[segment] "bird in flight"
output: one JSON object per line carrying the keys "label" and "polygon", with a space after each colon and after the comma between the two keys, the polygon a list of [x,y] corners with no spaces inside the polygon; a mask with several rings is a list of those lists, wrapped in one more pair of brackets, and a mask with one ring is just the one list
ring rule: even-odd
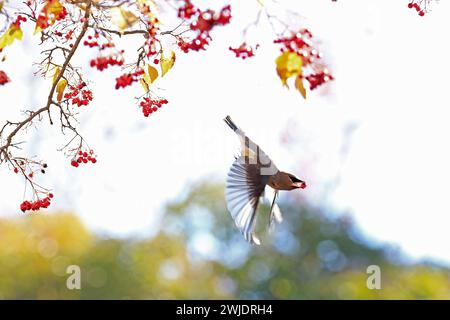
{"label": "bird in flight", "polygon": [[224,120],[229,127],[237,134],[241,141],[241,154],[237,156],[230,169],[227,176],[226,187],[226,197],[227,207],[231,214],[237,227],[242,233],[245,239],[250,243],[259,245],[261,243],[254,233],[256,222],[256,217],[260,198],[264,195],[269,196],[269,200],[271,204],[269,216],[269,227],[272,227],[274,221],[281,222],[282,218],[281,212],[276,202],[277,195],[280,190],[287,190],[302,189],[306,188],[306,183],[292,174],[278,170],[278,169],[271,159],[251,140],[244,133],[232,120],[228,115]]}

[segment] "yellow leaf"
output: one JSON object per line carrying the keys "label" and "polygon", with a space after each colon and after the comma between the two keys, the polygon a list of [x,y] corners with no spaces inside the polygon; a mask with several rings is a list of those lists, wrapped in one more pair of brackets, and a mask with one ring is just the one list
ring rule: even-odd
{"label": "yellow leaf", "polygon": [[143,79],[141,80],[143,80],[148,84],[146,85],[150,85],[152,81],[151,82],[150,76],[146,73],[144,71]]}
{"label": "yellow leaf", "polygon": [[23,33],[20,27],[15,24],[12,24],[7,30],[0,38],[0,50],[1,50],[5,47],[12,44],[15,40],[22,40],[23,36]]}
{"label": "yellow leaf", "polygon": [[56,89],[57,95],[57,101],[60,102],[62,101],[64,91],[67,85],[67,81],[64,79],[61,79],[57,85]]}
{"label": "yellow leaf", "polygon": [[264,5],[264,0],[257,0],[258,4],[263,7]]}
{"label": "yellow leaf", "polygon": [[304,99],[306,99],[306,90],[303,83],[303,80],[300,75],[296,77],[295,83],[295,87],[301,94]]}
{"label": "yellow leaf", "polygon": [[56,81],[58,77],[61,70],[59,67],[56,67],[54,72],[53,79],[52,83],[54,84]]}
{"label": "yellow leaf", "polygon": [[144,73],[143,78],[140,82],[146,92],[150,91],[149,90],[150,85],[156,80],[158,76],[158,72],[157,69],[152,66],[148,65],[147,67],[148,73]]}
{"label": "yellow leaf", "polygon": [[146,81],[145,79],[145,75],[143,80],[142,78],[140,81],[140,82],[143,87],[146,93],[147,92],[149,91],[149,86]]}
{"label": "yellow leaf", "polygon": [[296,53],[292,52],[284,52],[276,59],[276,63],[277,73],[281,80],[283,85],[287,87],[287,79],[294,76],[299,76],[302,72],[302,60],[301,56]]}
{"label": "yellow leaf", "polygon": [[4,5],[4,1],[0,1],[0,12],[2,10]]}
{"label": "yellow leaf", "polygon": [[156,79],[158,77],[158,73],[157,69],[149,65],[148,68],[148,74],[150,78],[151,83],[153,83]]}
{"label": "yellow leaf", "polygon": [[115,25],[122,31],[126,30],[132,26],[139,20],[137,16],[133,13],[120,7],[115,7],[110,10],[111,18],[111,22]]}
{"label": "yellow leaf", "polygon": [[162,75],[161,73],[162,78],[174,65],[176,59],[175,52],[172,50],[163,50],[161,57],[160,63]]}

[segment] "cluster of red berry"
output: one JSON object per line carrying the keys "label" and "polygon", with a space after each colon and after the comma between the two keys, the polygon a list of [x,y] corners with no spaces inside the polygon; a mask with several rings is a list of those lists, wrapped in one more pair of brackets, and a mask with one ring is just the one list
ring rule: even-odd
{"label": "cluster of red berry", "polygon": [[72,99],[72,105],[77,105],[78,107],[82,106],[86,106],[93,100],[93,96],[92,91],[88,89],[84,89],[87,83],[83,82],[76,86],[70,86],[70,91],[64,94],[64,98],[67,99]]}
{"label": "cluster of red berry", "polygon": [[[73,37],[75,29],[70,29],[72,30],[69,30],[65,36],[64,36],[67,41],[71,40]],[[58,33],[62,35],[62,33],[60,32]]]}
{"label": "cluster of red berry", "polygon": [[[245,59],[254,56],[254,52],[253,48],[249,46],[244,42],[239,47],[235,48],[232,48],[230,45],[229,50],[230,50],[235,53],[236,57],[239,58]],[[256,45],[255,49],[257,49],[259,46],[260,45]]]}
{"label": "cluster of red berry", "polygon": [[300,31],[289,36],[279,38],[273,41],[275,43],[283,45],[280,50],[282,52],[295,52],[301,56],[302,56],[303,64],[307,64],[312,63],[315,59],[319,59],[322,57],[321,53],[316,50],[313,46],[312,33],[308,29],[302,28]]}
{"label": "cluster of red berry", "polygon": [[47,208],[49,207],[51,203],[51,199],[53,198],[53,194],[49,193],[45,198],[36,200],[37,201],[24,201],[20,206],[20,208],[22,212],[29,211],[36,211],[42,208]]}
{"label": "cluster of red berry", "polygon": [[144,73],[145,72],[141,69],[139,69],[135,72],[129,73],[119,76],[121,77],[116,78],[116,84],[115,88],[118,89],[122,87],[123,88],[130,85],[134,82],[136,82],[140,80],[140,78]]}
{"label": "cluster of red berry", "polygon": [[[85,40],[83,43],[84,46],[91,48],[98,47],[100,51],[101,50],[104,50],[108,48],[112,48],[115,47],[114,43],[110,41],[100,44],[98,41],[99,37],[99,34],[97,32],[93,35],[95,36],[88,35],[88,40]],[[121,53],[125,52],[122,49]]]}
{"label": "cluster of red berry", "polygon": [[97,162],[96,155],[95,157],[94,152],[92,149],[88,152],[80,150],[77,153],[75,157],[71,160],[71,164],[73,167],[77,167],[82,163],[86,164],[86,163],[90,162],[94,164]]}
{"label": "cluster of red berry", "polygon": [[328,73],[328,69],[325,69],[319,72],[310,74],[305,76],[304,78],[309,82],[310,86],[310,90],[314,90],[315,89],[319,86],[329,81],[334,79],[332,75]]}
{"label": "cluster of red berry", "polygon": [[91,48],[95,47],[99,47],[99,44],[97,40],[91,40],[92,38],[92,36],[89,36],[88,39],[90,40],[85,40],[83,43],[83,45],[88,47]]}
{"label": "cluster of red berry", "polygon": [[21,22],[26,22],[27,20],[27,18],[20,15],[18,15],[14,23],[13,24],[18,27],[22,26],[21,25]]}
{"label": "cluster of red berry", "polygon": [[102,71],[106,69],[110,66],[119,65],[117,66],[122,66],[124,62],[123,58],[120,56],[111,55],[109,56],[103,56],[95,58],[90,61],[90,65],[91,67],[95,67],[100,71]]}
{"label": "cluster of red berry", "polygon": [[178,44],[179,47],[183,52],[188,53],[190,50],[195,51],[206,50],[206,49],[209,44],[211,40],[211,37],[206,33],[199,33],[191,42],[179,41]]}
{"label": "cluster of red berry", "polygon": [[4,71],[0,70],[0,85],[4,85],[9,82],[10,82],[10,80],[6,73]]}
{"label": "cluster of red berry", "polygon": [[66,17],[68,13],[65,7],[63,6],[61,10],[42,10],[38,17],[36,21],[36,25],[40,27],[41,29],[45,29],[52,25],[55,21],[64,20]]}
{"label": "cluster of red berry", "polygon": [[185,2],[183,6],[178,9],[178,17],[182,19],[191,19],[192,16],[198,13],[199,9],[194,6],[190,0],[185,0]]}
{"label": "cluster of red berry", "polygon": [[157,49],[157,45],[158,41],[157,42],[156,38],[148,38],[145,43],[144,47],[146,51],[146,56],[149,57],[154,55],[158,53],[159,51],[159,49]]}
{"label": "cluster of red berry", "polygon": [[217,25],[225,25],[230,23],[232,17],[230,4],[222,8],[219,12],[209,9],[203,11],[195,7],[190,0],[185,0],[183,6],[178,9],[178,17],[188,20],[193,20],[190,24],[190,29],[198,32],[194,39],[189,42],[184,40],[177,42],[180,49],[186,53],[190,51],[190,50],[195,51],[205,50],[211,39],[209,32]]}
{"label": "cluster of red berry", "polygon": [[419,16],[423,16],[428,12],[427,7],[428,6],[430,5],[431,0],[413,0],[408,4],[408,8],[416,10]]}
{"label": "cluster of red berry", "polygon": [[159,21],[158,18],[154,17],[151,21],[147,21],[147,29],[149,37],[154,38],[155,38],[158,33],[159,29],[160,30],[158,26]]}
{"label": "cluster of red berry", "polygon": [[151,113],[155,112],[165,104],[169,102],[165,99],[153,99],[146,97],[142,102],[141,100],[140,106],[142,107],[142,111],[145,117],[148,117]]}
{"label": "cluster of red berry", "polygon": [[276,43],[282,45],[281,52],[293,52],[299,55],[302,59],[302,65],[303,71],[301,77],[305,79],[309,82],[311,91],[312,90],[329,81],[334,79],[326,67],[321,61],[322,55],[313,45],[313,37],[311,32],[307,29],[302,28],[300,31],[289,36],[279,38],[273,41]]}
{"label": "cluster of red berry", "polygon": [[209,32],[214,26],[219,25],[225,25],[230,23],[232,17],[231,14],[231,7],[232,6],[228,5],[224,7],[217,14],[214,10],[208,9],[204,11],[198,11],[199,13],[198,17],[196,21],[192,22],[190,26],[191,30],[198,30],[201,32]]}
{"label": "cluster of red berry", "polygon": [[138,1],[139,2],[138,4],[140,11],[143,15],[143,22],[145,22],[149,38],[155,38],[157,35],[159,30],[159,19],[156,17],[159,15],[158,12],[152,12],[152,7],[151,3],[145,3],[145,1]]}

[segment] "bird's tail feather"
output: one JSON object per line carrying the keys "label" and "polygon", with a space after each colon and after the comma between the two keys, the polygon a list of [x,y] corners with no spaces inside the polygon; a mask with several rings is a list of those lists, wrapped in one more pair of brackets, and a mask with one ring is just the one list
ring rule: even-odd
{"label": "bird's tail feather", "polygon": [[224,120],[229,127],[234,131],[236,132],[239,129],[235,123],[234,123],[229,115],[227,115],[224,119]]}

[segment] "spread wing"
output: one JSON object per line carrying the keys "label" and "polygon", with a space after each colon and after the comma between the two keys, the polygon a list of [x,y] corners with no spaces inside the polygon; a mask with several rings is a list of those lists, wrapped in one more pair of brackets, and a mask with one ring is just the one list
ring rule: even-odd
{"label": "spread wing", "polygon": [[269,176],[261,174],[261,166],[257,163],[248,161],[248,157],[240,156],[235,160],[228,173],[226,185],[226,194],[227,206],[238,228],[242,233],[247,241],[251,243],[260,244],[260,240],[254,235],[254,230],[256,222],[256,215],[260,197],[264,191]]}

